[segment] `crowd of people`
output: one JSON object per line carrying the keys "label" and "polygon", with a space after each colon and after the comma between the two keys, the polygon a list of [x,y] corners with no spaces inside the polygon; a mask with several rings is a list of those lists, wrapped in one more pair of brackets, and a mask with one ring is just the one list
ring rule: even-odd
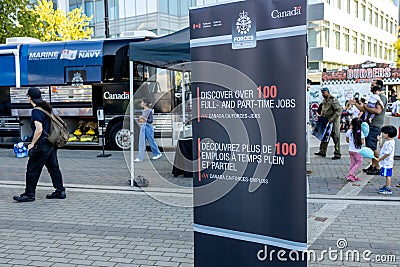
{"label": "crowd of people", "polygon": [[[328,123],[332,124],[332,129],[330,135],[334,143],[334,151],[333,160],[337,160],[341,158],[340,143],[340,130],[346,131],[346,141],[349,147],[350,161],[350,165],[349,172],[346,177],[351,182],[359,181],[361,179],[355,175],[362,164],[362,158],[360,152],[363,146],[373,150],[370,166],[361,170],[369,175],[380,175],[386,178],[386,184],[379,188],[378,193],[391,196],[392,192],[391,180],[394,158],[395,143],[394,139],[397,135],[397,130],[394,126],[388,125],[384,125],[384,119],[388,104],[388,100],[383,93],[384,84],[382,80],[373,80],[371,84],[371,95],[366,99],[360,99],[356,97],[347,101],[344,110],[348,113],[346,120],[341,119],[343,110],[338,100],[335,96],[331,95],[328,87],[324,87],[320,90],[323,96],[323,101],[318,111],[318,115],[327,119]],[[326,157],[329,140],[320,142],[319,151],[314,154],[321,157]],[[361,125],[365,124],[369,132],[365,135]],[[400,183],[395,186],[400,187]],[[389,100],[393,101],[393,97]]]}

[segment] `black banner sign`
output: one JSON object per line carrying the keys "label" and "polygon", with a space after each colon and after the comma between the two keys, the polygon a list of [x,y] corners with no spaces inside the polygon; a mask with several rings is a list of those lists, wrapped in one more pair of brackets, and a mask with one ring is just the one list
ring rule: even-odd
{"label": "black banner sign", "polygon": [[307,243],[306,232],[305,127],[306,41],[306,1],[252,0],[190,10],[193,112],[193,143],[196,172],[194,179],[194,204],[195,266],[306,266],[307,256],[304,252]]}

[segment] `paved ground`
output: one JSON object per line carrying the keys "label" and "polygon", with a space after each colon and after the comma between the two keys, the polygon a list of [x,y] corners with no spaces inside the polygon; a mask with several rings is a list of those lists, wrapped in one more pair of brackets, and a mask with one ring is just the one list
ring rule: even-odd
{"label": "paved ground", "polygon": [[[10,197],[23,191],[26,159],[16,159],[10,149],[0,148],[0,266],[193,266],[193,227],[191,178],[175,177],[171,174],[174,153],[168,152],[162,159],[135,164],[135,175],[143,175],[150,180],[150,186],[146,192],[130,187],[128,181],[130,175],[122,152],[113,152],[110,158],[96,158],[102,151],[84,150],[61,150],[59,154],[61,166],[68,189],[68,198],[64,200],[45,200],[45,194],[51,191],[50,180],[46,171],[44,171],[35,203],[14,203]],[[376,195],[376,189],[384,181],[379,177],[360,174],[362,181],[350,184],[344,177],[349,167],[346,145],[342,148],[343,158],[334,162],[329,158],[321,158],[313,155],[318,143],[311,139],[311,163],[307,166],[315,171],[308,177],[309,192],[308,199],[308,237],[309,249],[314,249],[319,256],[322,250],[336,249],[343,254],[349,250],[371,251],[370,260],[363,259],[359,262],[329,259],[326,254],[323,261],[311,260],[309,266],[400,266],[400,234],[398,230],[400,215],[400,189],[395,189],[392,197]],[[389,259],[393,255],[397,257],[394,263],[377,263],[377,257]],[[400,164],[396,160],[394,184],[399,182]],[[338,248],[338,239],[340,247],[346,241],[347,247]]]}

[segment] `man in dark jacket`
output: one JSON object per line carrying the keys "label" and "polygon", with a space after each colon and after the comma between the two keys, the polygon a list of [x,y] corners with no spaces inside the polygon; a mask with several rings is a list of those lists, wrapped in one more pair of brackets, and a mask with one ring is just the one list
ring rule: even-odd
{"label": "man in dark jacket", "polygon": [[[341,158],[340,147],[340,116],[342,109],[337,98],[331,95],[327,87],[322,87],[321,92],[324,98],[322,104],[321,116],[327,118],[330,123],[333,123],[333,128],[331,134],[331,136],[334,142],[335,147],[334,156],[331,158],[334,160]],[[329,139],[328,142],[321,142],[319,151],[314,154],[324,157],[326,156],[328,144],[329,144]]]}

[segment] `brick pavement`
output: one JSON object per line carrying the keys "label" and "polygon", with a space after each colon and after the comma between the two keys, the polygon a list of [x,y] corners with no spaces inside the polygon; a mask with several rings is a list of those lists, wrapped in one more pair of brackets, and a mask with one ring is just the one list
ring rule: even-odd
{"label": "brick pavement", "polygon": [[[21,192],[21,188],[0,188],[0,266],[61,266],[110,266],[156,266],[190,266],[193,261],[192,209],[165,205],[142,193],[137,194],[121,193],[77,192],[73,190],[68,192],[68,198],[64,200],[45,200],[45,193],[50,189],[39,188],[36,201],[31,203],[14,203],[9,197]],[[191,196],[176,196],[184,202],[191,200]]]}
{"label": "brick pavement", "polygon": [[[107,158],[100,158],[96,157],[102,151],[94,150],[79,150],[61,149],[58,154],[60,166],[63,174],[65,183],[70,184],[102,185],[105,186],[129,186],[128,180],[130,177],[129,169],[123,151],[111,151],[112,156]],[[172,187],[175,185],[183,187],[192,187],[192,179],[183,176],[173,177],[172,172],[172,168],[174,157],[174,152],[166,152],[161,159],[155,161],[146,159],[144,162],[135,163],[135,176],[142,175],[150,180],[150,186],[155,187]],[[0,155],[1,161],[0,180],[24,182],[25,178],[25,174],[27,158],[16,159],[12,149],[0,148]],[[51,181],[45,167],[40,181],[48,183]]]}
{"label": "brick pavement", "polygon": [[[191,179],[182,177],[175,178],[171,175],[173,153],[168,153],[161,160],[153,162],[157,170],[153,171],[149,161],[134,165],[136,174],[145,174],[156,193],[149,195],[143,192],[132,191],[128,184],[129,173],[122,152],[112,152],[112,157],[103,159],[95,158],[101,151],[81,150],[60,150],[60,161],[67,184],[81,185],[68,188],[68,198],[64,201],[50,201],[43,198],[51,190],[47,173],[41,178],[45,185],[38,189],[37,200],[33,203],[14,203],[10,196],[22,192],[26,159],[15,159],[11,150],[2,148],[0,154],[0,266],[193,266],[192,208],[188,207],[193,200],[190,191]],[[310,195],[308,202],[308,213],[309,231],[314,233],[315,240],[309,241],[310,248],[320,251],[329,247],[335,248],[338,238],[346,238],[350,248],[364,249],[369,247],[374,254],[397,255],[397,263],[389,264],[362,262],[330,261],[310,262],[310,266],[400,266],[400,238],[396,229],[400,217],[399,190],[395,190],[393,197],[378,196],[375,189],[381,182],[379,177],[373,177],[366,185],[349,183],[344,177],[348,169],[349,163],[346,146],[342,146],[342,160],[333,161],[329,158],[322,158],[312,155],[308,167],[313,169],[314,173],[308,176]],[[398,182],[400,167],[396,160],[394,182]],[[173,184],[167,184],[155,178],[158,172]],[[172,187],[174,183],[186,187],[183,191]],[[372,178],[361,174],[363,181]],[[311,150],[312,154],[316,151],[315,145]],[[85,185],[95,189],[84,189]],[[175,206],[167,205],[172,202]]]}

